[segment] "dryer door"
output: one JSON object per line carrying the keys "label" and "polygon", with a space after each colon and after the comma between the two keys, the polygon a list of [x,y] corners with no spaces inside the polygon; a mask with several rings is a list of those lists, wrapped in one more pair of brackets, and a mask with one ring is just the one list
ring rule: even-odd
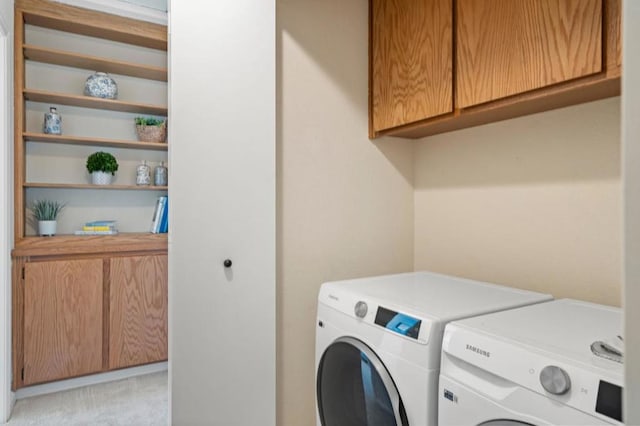
{"label": "dryer door", "polygon": [[352,337],[343,337],[336,340],[325,350],[319,363],[317,375],[317,401],[320,420],[323,426],[408,426],[406,414],[396,386],[381,360],[369,347],[359,340]]}

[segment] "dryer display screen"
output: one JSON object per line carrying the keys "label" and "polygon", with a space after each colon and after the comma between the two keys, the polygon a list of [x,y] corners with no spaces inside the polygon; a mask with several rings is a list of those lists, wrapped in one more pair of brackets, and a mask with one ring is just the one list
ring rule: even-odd
{"label": "dryer display screen", "polygon": [[622,421],[622,387],[601,380],[599,384],[596,406],[596,412],[604,415],[619,421]]}
{"label": "dryer display screen", "polygon": [[379,325],[397,333],[414,339],[418,338],[421,322],[421,320],[412,317],[405,314],[399,313],[382,307],[378,307],[375,320],[375,324]]}

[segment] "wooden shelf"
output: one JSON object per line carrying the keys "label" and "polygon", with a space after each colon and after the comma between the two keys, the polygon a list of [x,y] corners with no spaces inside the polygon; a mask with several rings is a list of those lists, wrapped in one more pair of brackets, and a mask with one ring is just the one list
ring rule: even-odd
{"label": "wooden shelf", "polygon": [[103,190],[131,190],[154,191],[167,191],[169,187],[165,186],[121,185],[114,185],[116,184],[106,185],[80,184],[56,183],[42,183],[28,182],[23,185],[26,188],[41,188],[64,189],[80,189]]}
{"label": "wooden shelf", "polygon": [[144,142],[104,138],[86,137],[45,134],[41,133],[23,132],[23,140],[28,141],[50,143],[79,145],[96,146],[105,146],[119,148],[123,148],[147,150],[167,151],[168,147],[167,143]]}
{"label": "wooden shelf", "polygon": [[161,50],[167,50],[167,26],[132,19],[76,7],[63,4],[40,0],[16,0],[15,8],[23,14],[24,23],[56,30],[105,39]]}
{"label": "wooden shelf", "polygon": [[51,64],[59,65],[130,76],[166,82],[168,73],[166,68],[142,65],[121,61],[74,53],[64,51],[23,44],[24,57],[29,60]]}
{"label": "wooden shelf", "polygon": [[81,254],[124,253],[154,251],[166,251],[168,246],[167,234],[137,233],[120,233],[116,235],[85,235],[81,236],[71,235],[58,235],[51,237],[38,237],[34,236],[18,239],[12,252],[12,257],[35,256],[55,256]]}
{"label": "wooden shelf", "polygon": [[97,98],[79,95],[72,95],[33,89],[23,89],[24,100],[53,104],[58,104],[89,108],[132,113],[147,114],[161,116],[168,116],[168,111],[167,107],[154,105],[128,102],[122,101]]}

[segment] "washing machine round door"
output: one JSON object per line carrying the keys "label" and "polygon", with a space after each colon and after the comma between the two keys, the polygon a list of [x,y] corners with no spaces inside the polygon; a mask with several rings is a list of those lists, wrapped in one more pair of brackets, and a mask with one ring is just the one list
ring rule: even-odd
{"label": "washing machine round door", "polygon": [[406,414],[396,386],[381,360],[369,347],[359,340],[352,337],[343,337],[336,340],[325,350],[319,363],[317,375],[317,402],[320,420],[323,426],[408,426]]}

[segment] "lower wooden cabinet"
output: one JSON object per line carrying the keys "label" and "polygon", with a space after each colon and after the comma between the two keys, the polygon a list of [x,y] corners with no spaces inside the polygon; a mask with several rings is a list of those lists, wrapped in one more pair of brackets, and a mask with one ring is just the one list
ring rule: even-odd
{"label": "lower wooden cabinet", "polygon": [[24,273],[24,385],[55,380],[97,372],[102,369],[103,291],[103,262],[100,258],[88,260],[68,260],[25,263]]}
{"label": "lower wooden cabinet", "polygon": [[109,361],[109,368],[113,369],[148,363],[155,361],[167,359],[168,350],[167,341],[167,311],[168,307],[167,268],[167,255],[160,256],[145,256],[113,258],[110,263]]}
{"label": "lower wooden cabinet", "polygon": [[14,258],[13,311],[13,343],[14,389],[25,386],[159,361],[167,360],[167,315],[168,305],[167,254],[155,252],[147,255],[125,256],[104,255],[86,259],[21,257]]}

